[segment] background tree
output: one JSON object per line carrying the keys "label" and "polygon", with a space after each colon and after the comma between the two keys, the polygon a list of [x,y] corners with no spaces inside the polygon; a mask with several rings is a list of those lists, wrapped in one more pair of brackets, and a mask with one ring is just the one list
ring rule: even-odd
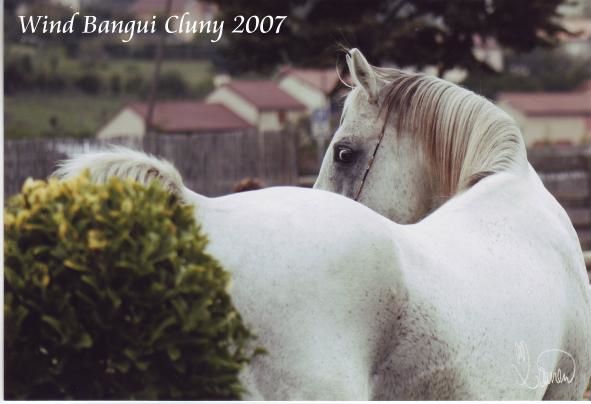
{"label": "background tree", "polygon": [[474,69],[483,65],[471,54],[475,36],[496,39],[501,46],[518,51],[528,51],[537,46],[550,46],[556,43],[558,33],[567,32],[557,21],[557,8],[563,0],[539,0],[534,2],[522,0],[458,0],[452,1],[430,0],[298,0],[277,1],[273,0],[218,0],[228,28],[237,26],[232,20],[237,15],[251,16],[288,15],[280,34],[236,34],[226,33],[225,61],[230,71],[249,70],[265,72],[282,63],[316,66],[333,66],[338,44],[361,48],[370,61],[376,64],[393,62],[401,66],[415,66],[436,65],[440,73],[455,67]]}
{"label": "background tree", "polygon": [[521,54],[508,53],[505,58],[505,70],[498,74],[492,74],[479,70],[471,71],[462,85],[493,100],[502,91],[574,91],[585,81],[591,79],[591,57],[576,57],[561,49],[546,50],[542,49],[536,49],[530,52]]}

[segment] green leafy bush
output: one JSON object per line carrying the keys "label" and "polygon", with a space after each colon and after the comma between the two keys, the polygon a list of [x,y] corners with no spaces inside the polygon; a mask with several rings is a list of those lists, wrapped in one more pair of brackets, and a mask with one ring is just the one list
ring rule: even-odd
{"label": "green leafy bush", "polygon": [[159,80],[159,93],[164,97],[182,97],[187,95],[189,88],[189,86],[185,80],[182,75],[175,71],[165,71],[161,76]]}
{"label": "green leafy bush", "polygon": [[242,394],[237,374],[253,355],[253,337],[244,325],[227,292],[229,276],[214,259],[204,252],[207,241],[195,222],[192,208],[181,204],[156,183],[146,187],[132,181],[124,181],[114,178],[104,185],[95,185],[85,175],[70,181],[26,181],[21,193],[10,200],[5,210],[5,394],[7,399],[236,399]]}
{"label": "green leafy bush", "polygon": [[29,89],[33,84],[31,77],[33,74],[33,65],[31,55],[24,55],[16,57],[8,54],[6,56],[6,61],[4,70],[5,90],[7,94],[11,94],[15,92]]}
{"label": "green leafy bush", "polygon": [[132,73],[127,79],[124,86],[125,92],[129,94],[133,94],[142,96],[148,93],[148,85],[143,78],[139,73]]}
{"label": "green leafy bush", "polygon": [[120,94],[122,90],[122,86],[121,77],[119,74],[115,73],[110,76],[110,88],[112,93],[116,95]]}
{"label": "green leafy bush", "polygon": [[93,95],[98,94],[101,90],[103,85],[101,79],[99,75],[95,73],[85,73],[78,78],[75,82],[76,87],[80,89],[84,93]]}

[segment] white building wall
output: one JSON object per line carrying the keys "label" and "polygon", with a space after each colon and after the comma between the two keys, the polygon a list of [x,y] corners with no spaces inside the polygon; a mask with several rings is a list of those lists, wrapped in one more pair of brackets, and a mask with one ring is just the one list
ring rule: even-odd
{"label": "white building wall", "polygon": [[306,111],[302,110],[303,111],[291,111],[287,112],[287,120],[291,123],[296,123],[309,115]]}
{"label": "white building wall", "polygon": [[106,139],[123,136],[134,137],[143,137],[146,129],[144,119],[135,111],[132,108],[128,107],[121,111],[110,121],[98,131],[96,137],[100,139]]}
{"label": "white building wall", "polygon": [[[280,118],[281,112],[277,110],[265,111],[261,111],[245,99],[227,87],[223,86],[216,89],[206,98],[206,102],[211,103],[217,103],[222,104],[245,120],[249,123],[256,126],[259,131],[279,131],[283,129],[286,122],[282,123]],[[286,121],[294,123],[307,114],[304,110],[299,111],[287,110],[285,112]]]}
{"label": "white building wall", "polygon": [[527,145],[534,143],[532,141],[553,143],[558,142],[568,142],[574,144],[582,144],[586,142],[586,129],[584,120],[582,118],[568,117],[530,117],[526,122],[523,130]]}
{"label": "white building wall", "polygon": [[276,111],[267,111],[262,113],[261,111],[258,126],[258,130],[262,132],[267,131],[279,131],[282,129],[282,125],[279,119],[279,113]]}
{"label": "white building wall", "polygon": [[537,117],[527,116],[506,103],[502,102],[497,105],[507,112],[518,124],[523,134],[527,148],[536,145],[534,144],[546,143],[569,142],[573,144],[578,144],[589,143],[586,126],[584,118],[574,117],[550,116]]}
{"label": "white building wall", "polygon": [[240,96],[238,95],[227,87],[222,86],[216,89],[206,98],[206,102],[211,103],[220,103],[238,115],[249,123],[258,126],[259,116],[259,112],[256,107]]}
{"label": "white building wall", "polygon": [[308,111],[312,112],[314,109],[326,108],[329,104],[329,100],[321,91],[317,90],[310,86],[291,76],[287,75],[279,82],[279,87],[287,93],[307,107]]}

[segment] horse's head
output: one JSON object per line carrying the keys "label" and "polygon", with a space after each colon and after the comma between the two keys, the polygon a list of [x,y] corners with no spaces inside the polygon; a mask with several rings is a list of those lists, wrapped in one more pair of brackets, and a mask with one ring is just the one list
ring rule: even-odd
{"label": "horse's head", "polygon": [[382,107],[384,100],[384,90],[389,83],[371,67],[359,50],[353,48],[346,57],[354,86],[346,100],[340,126],[333,138],[323,161],[318,178],[314,187],[336,192],[357,200],[376,211],[398,222],[405,223],[415,221],[429,208],[429,196],[433,194],[433,185],[427,165],[413,141],[408,137],[395,140],[393,125],[386,123]]}
{"label": "horse's head", "polygon": [[340,127],[334,135],[321,167],[319,175],[314,187],[339,193],[359,201],[381,214],[399,223],[416,222],[453,195],[471,186],[487,175],[519,166],[526,166],[525,150],[519,130],[512,119],[491,103],[476,94],[434,77],[392,69],[372,67],[358,49],[352,49],[346,57],[354,87],[346,98]]}

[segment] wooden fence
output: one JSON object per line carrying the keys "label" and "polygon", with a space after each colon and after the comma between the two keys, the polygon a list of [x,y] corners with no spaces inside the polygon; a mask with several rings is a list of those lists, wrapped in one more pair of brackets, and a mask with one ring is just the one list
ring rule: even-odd
{"label": "wooden fence", "polygon": [[[155,153],[171,162],[179,169],[187,187],[199,193],[210,196],[215,196],[230,193],[237,182],[246,177],[257,178],[267,186],[278,185],[296,185],[298,180],[295,142],[294,135],[288,132],[257,133],[256,131],[242,131],[240,132],[204,134],[196,135],[163,135],[158,137]],[[95,139],[56,139],[4,140],[4,188],[5,196],[10,196],[18,192],[27,177],[45,178],[55,170],[57,162],[75,153],[97,150],[111,144],[123,145],[138,149],[142,149],[142,141],[138,139],[121,138],[106,141]]]}
{"label": "wooden fence", "polygon": [[[298,184],[295,138],[290,132],[260,133],[253,131],[238,132],[194,135],[167,135],[158,137],[156,153],[174,163],[181,173],[187,186],[194,191],[210,196],[215,196],[229,193],[238,180],[248,177],[259,178],[266,186]],[[591,147],[532,148],[528,153],[528,158],[549,190],[565,208],[577,231],[584,250],[591,250]],[[4,147],[4,189],[6,197],[17,193],[27,177],[46,178],[55,168],[56,162],[74,153],[95,150],[111,144],[125,145],[134,148],[142,148],[142,141],[138,139],[122,138],[107,141],[95,139],[56,139],[6,140]]]}
{"label": "wooden fence", "polygon": [[532,149],[528,151],[528,157],[532,165],[538,172],[547,189],[552,193],[565,209],[571,219],[579,237],[583,250],[591,250],[591,147],[561,147]]}

